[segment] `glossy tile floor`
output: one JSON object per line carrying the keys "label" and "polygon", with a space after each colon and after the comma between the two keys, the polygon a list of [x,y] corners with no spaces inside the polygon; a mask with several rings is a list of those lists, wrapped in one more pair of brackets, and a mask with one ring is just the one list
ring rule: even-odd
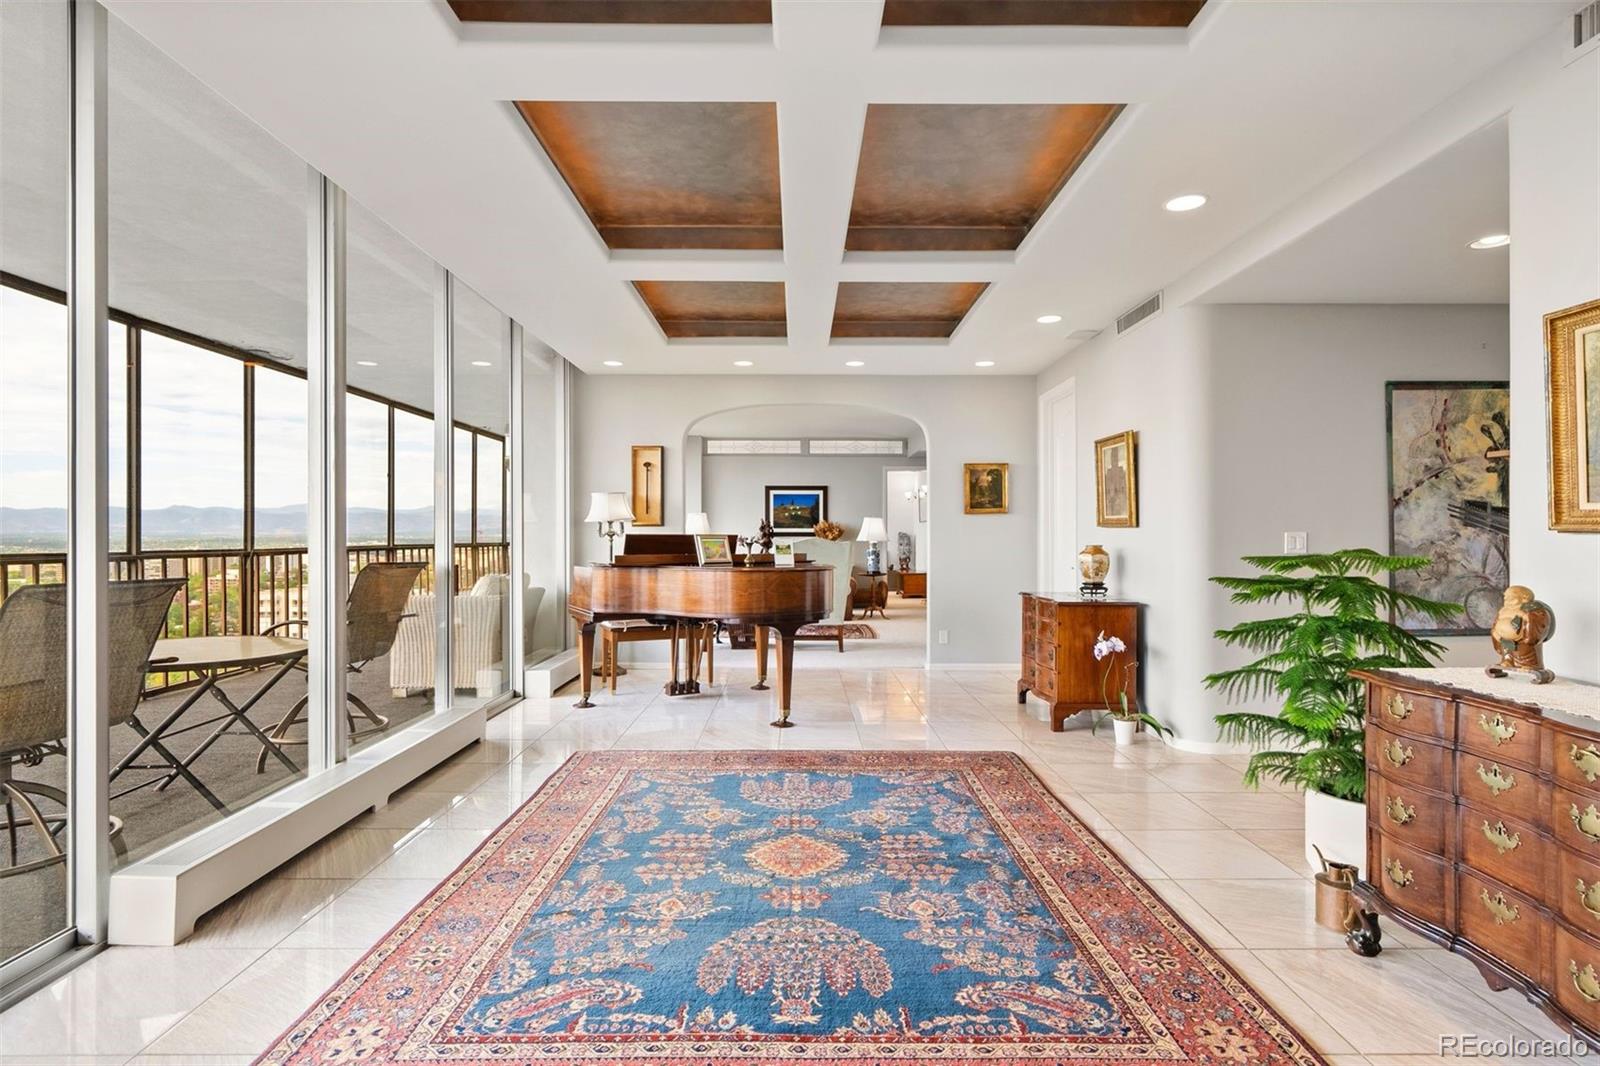
{"label": "glossy tile floor", "polygon": [[[774,731],[772,694],[749,691],[753,669],[726,671],[698,698],[660,695],[664,672],[638,666],[590,710],[573,710],[571,693],[518,705],[488,724],[488,737],[205,918],[192,939],[176,948],[113,948],[0,1016],[0,1063],[166,1063],[214,1066],[248,1062],[575,751],[593,748],[902,748],[1003,749],[1021,753],[1049,785],[1338,1066],[1438,1063],[1441,1036],[1472,1034],[1490,1040],[1556,1039],[1559,1031],[1518,996],[1490,993],[1469,963],[1387,928],[1385,954],[1363,961],[1312,922],[1312,883],[1302,860],[1301,800],[1292,792],[1246,790],[1240,782],[1239,758],[1185,755],[1148,740],[1118,751],[1106,730],[1050,733],[1039,705],[1017,706],[1010,672],[810,669],[796,672],[795,729]],[[1486,1057],[1476,1063],[1568,1061]]]}

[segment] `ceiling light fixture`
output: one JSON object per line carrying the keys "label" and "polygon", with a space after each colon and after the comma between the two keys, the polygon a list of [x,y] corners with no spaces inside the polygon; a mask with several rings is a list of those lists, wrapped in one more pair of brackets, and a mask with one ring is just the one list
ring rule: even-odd
{"label": "ceiling light fixture", "polygon": [[616,360],[605,360],[604,365],[608,367],[619,367],[623,366],[623,362]]}
{"label": "ceiling light fixture", "polygon": [[844,364],[846,367],[857,368],[864,366],[864,362],[859,360],[851,360]]}
{"label": "ceiling light fixture", "polygon": [[364,367],[376,367],[379,363],[369,360],[357,360],[357,365]]}
{"label": "ceiling light fixture", "polygon": [[996,363],[992,360],[980,360],[975,362],[974,366],[981,368],[986,368],[993,367]]}
{"label": "ceiling light fixture", "polygon": [[475,367],[490,367],[493,365],[490,361],[476,360],[471,361],[471,365]]}
{"label": "ceiling light fixture", "polygon": [[1047,325],[1058,323],[1062,320],[1062,316],[1058,314],[1047,314],[1036,317],[1036,323]]}
{"label": "ceiling light fixture", "polygon": [[745,368],[753,366],[753,362],[749,360],[737,360],[732,364],[737,367]]}
{"label": "ceiling light fixture", "polygon": [[1492,234],[1477,239],[1469,243],[1469,248],[1476,250],[1483,250],[1499,248],[1509,245],[1511,239],[1508,234]]}
{"label": "ceiling light fixture", "polygon": [[1196,193],[1180,195],[1166,201],[1164,206],[1167,211],[1177,213],[1192,211],[1205,205],[1208,198],[1204,195]]}

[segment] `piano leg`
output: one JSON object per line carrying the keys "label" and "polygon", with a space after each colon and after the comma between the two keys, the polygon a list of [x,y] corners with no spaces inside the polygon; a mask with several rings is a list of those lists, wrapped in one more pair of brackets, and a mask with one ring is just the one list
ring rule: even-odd
{"label": "piano leg", "polygon": [[573,705],[577,708],[588,708],[594,706],[590,700],[593,675],[593,664],[595,644],[595,625],[591,623],[580,625],[578,635],[579,647],[581,698]]}
{"label": "piano leg", "polygon": [[795,646],[795,630],[791,628],[786,631],[781,629],[776,630],[779,641],[777,661],[779,696],[779,718],[769,724],[774,727],[781,728],[791,727],[794,723],[789,721],[793,674],[793,661]]}
{"label": "piano leg", "polygon": [[754,629],[755,650],[758,679],[756,684],[752,686],[753,690],[763,691],[769,688],[767,684],[768,664],[768,646],[769,632],[766,626],[756,625]]}

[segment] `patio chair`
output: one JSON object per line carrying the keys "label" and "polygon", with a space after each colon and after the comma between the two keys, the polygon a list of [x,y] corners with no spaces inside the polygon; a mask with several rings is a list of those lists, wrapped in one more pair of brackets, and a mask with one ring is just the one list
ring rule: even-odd
{"label": "patio chair", "polygon": [[[16,875],[64,861],[65,854],[57,839],[66,826],[67,793],[57,787],[14,777],[16,767],[37,767],[50,755],[65,755],[68,730],[67,664],[68,632],[68,589],[63,585],[21,587],[10,593],[0,607],[0,793],[6,812],[0,827],[7,833],[9,862],[0,877]],[[115,582],[109,585],[108,724],[130,724],[142,693],[152,647],[163,632],[170,603],[185,583],[183,579]],[[44,847],[44,856],[19,863],[18,829],[30,824]],[[122,851],[120,818],[111,818],[111,841]],[[36,796],[60,806],[61,814],[42,811]]]}
{"label": "patio chair", "polygon": [[[346,661],[348,672],[359,674],[368,663],[387,654],[394,643],[401,619],[410,617],[406,610],[409,595],[418,577],[427,567],[421,563],[370,563],[359,571],[347,598],[347,628]],[[388,728],[389,719],[375,711],[356,694],[347,691],[345,711],[352,739]],[[309,693],[297,701],[271,731],[270,736],[278,744],[302,744],[306,742],[285,739],[291,728],[306,721],[302,714],[309,700]],[[263,631],[266,636],[285,629],[298,628],[304,635],[308,622],[304,618],[279,623]],[[269,751],[264,745],[257,756],[257,773],[264,772]],[[372,724],[370,728],[357,731],[356,713]]]}

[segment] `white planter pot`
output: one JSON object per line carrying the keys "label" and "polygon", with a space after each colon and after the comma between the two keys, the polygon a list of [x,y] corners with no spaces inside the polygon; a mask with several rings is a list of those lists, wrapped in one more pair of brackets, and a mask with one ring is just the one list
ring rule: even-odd
{"label": "white planter pot", "polygon": [[1114,719],[1112,721],[1115,743],[1119,746],[1126,746],[1133,743],[1138,723],[1133,720]]}
{"label": "white planter pot", "polygon": [[1329,860],[1350,864],[1362,868],[1361,876],[1365,878],[1366,840],[1366,815],[1365,804],[1337,798],[1318,792],[1306,792],[1305,797],[1305,860],[1314,873],[1322,869],[1313,845]]}

